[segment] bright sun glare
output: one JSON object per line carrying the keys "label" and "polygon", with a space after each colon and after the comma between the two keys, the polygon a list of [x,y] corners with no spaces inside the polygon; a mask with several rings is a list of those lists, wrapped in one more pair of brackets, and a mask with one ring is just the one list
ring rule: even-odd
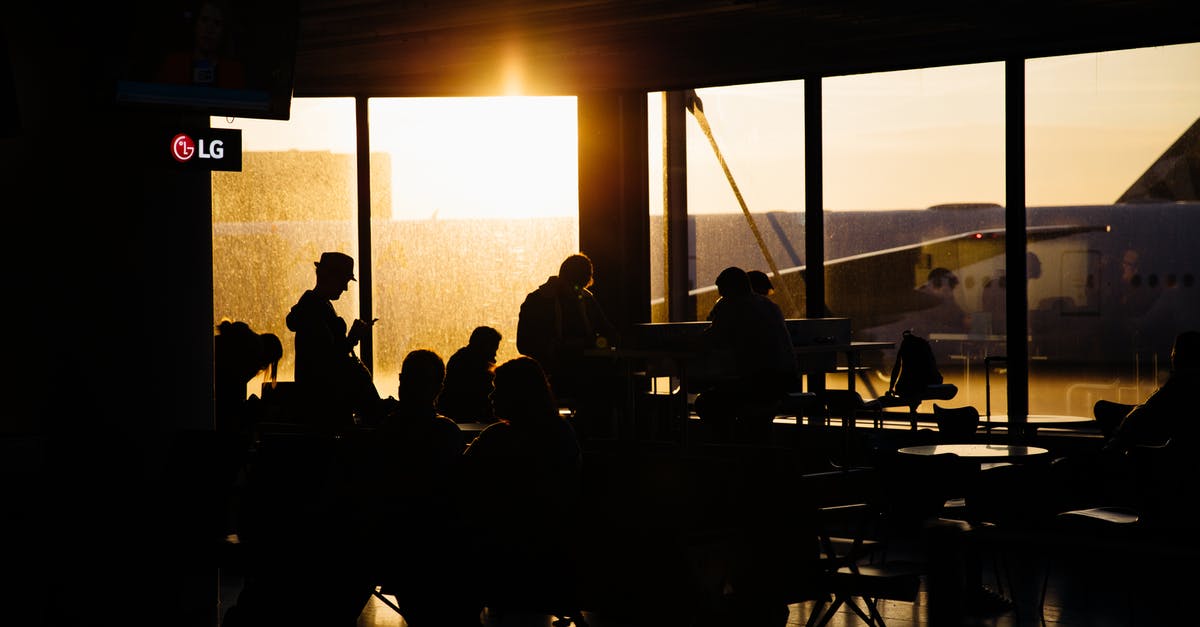
{"label": "bright sun glare", "polygon": [[392,191],[394,219],[524,218],[578,215],[576,105],[574,97],[489,97],[452,99],[372,99],[371,104],[372,150],[390,152],[393,170]]}

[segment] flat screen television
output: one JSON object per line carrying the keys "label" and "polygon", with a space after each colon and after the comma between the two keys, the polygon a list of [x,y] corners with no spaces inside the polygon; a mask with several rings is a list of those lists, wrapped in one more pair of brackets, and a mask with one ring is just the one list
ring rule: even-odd
{"label": "flat screen television", "polygon": [[118,28],[121,33],[114,59],[109,59],[111,100],[117,107],[243,118],[290,119],[298,19],[298,0],[124,0]]}

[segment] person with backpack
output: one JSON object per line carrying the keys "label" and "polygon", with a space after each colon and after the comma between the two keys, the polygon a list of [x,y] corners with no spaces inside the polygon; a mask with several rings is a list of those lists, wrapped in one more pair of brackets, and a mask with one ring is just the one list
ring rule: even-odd
{"label": "person with backpack", "polygon": [[[551,276],[535,290],[527,295],[520,308],[516,339],[517,349],[521,354],[536,359],[547,375],[551,388],[559,403],[572,405],[577,415],[581,412],[595,416],[610,411],[615,392],[614,373],[609,372],[610,364],[585,356],[585,350],[614,347],[619,343],[618,331],[605,314],[590,289],[594,282],[592,261],[584,252],[569,255],[561,264],[557,275]],[[576,417],[579,423],[590,422],[590,417]]]}

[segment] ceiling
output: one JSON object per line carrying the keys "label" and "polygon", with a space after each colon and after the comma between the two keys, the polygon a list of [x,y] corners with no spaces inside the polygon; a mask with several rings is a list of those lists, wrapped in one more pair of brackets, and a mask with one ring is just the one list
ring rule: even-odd
{"label": "ceiling", "polygon": [[902,2],[879,0],[299,0],[300,19],[294,88],[296,96],[441,96],[513,94],[514,84],[525,94],[568,95],[607,90],[652,91],[996,61],[1193,42],[1200,40],[1200,23],[1183,0],[1062,0]]}

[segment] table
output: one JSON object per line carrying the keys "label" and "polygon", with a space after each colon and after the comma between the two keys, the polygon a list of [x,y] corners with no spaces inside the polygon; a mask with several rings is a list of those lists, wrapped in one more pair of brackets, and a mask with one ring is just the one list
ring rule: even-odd
{"label": "table", "polygon": [[[1085,416],[1035,414],[1027,416],[1027,428],[1031,430],[1030,436],[1040,428],[1076,428],[1083,427],[1098,428],[1098,425],[1093,417]],[[1008,415],[993,415],[989,417],[981,416],[980,421],[985,430],[991,427],[1008,427]]]}
{"label": "table", "polygon": [[[890,349],[895,347],[895,343],[890,341],[852,341],[848,343],[828,344],[808,344],[795,346],[794,351],[798,357],[845,353],[848,369],[848,387],[849,391],[855,391],[855,376],[861,353],[872,350]],[[805,375],[806,384],[808,388],[816,387],[818,391],[824,389],[824,385],[814,386],[809,382],[812,375],[825,374],[829,370],[822,368],[802,368],[802,374]]]}
{"label": "table", "polygon": [[705,360],[711,353],[694,349],[672,348],[611,348],[585,350],[584,355],[591,358],[612,360],[620,363],[626,383],[625,413],[626,429],[618,424],[618,436],[627,429],[636,429],[637,397],[640,391],[635,382],[635,373],[643,373],[648,377],[666,377],[677,378],[679,382],[679,393],[669,392],[675,405],[671,411],[672,417],[678,421],[681,441],[686,439],[688,418],[690,413],[687,386],[687,372],[689,363]]}
{"label": "table", "polygon": [[1008,462],[1012,463],[1028,461],[1048,455],[1048,449],[1035,446],[1003,444],[989,444],[965,443],[963,444],[942,444],[909,446],[897,449],[898,454],[925,457],[947,454],[982,463],[987,462]]}

